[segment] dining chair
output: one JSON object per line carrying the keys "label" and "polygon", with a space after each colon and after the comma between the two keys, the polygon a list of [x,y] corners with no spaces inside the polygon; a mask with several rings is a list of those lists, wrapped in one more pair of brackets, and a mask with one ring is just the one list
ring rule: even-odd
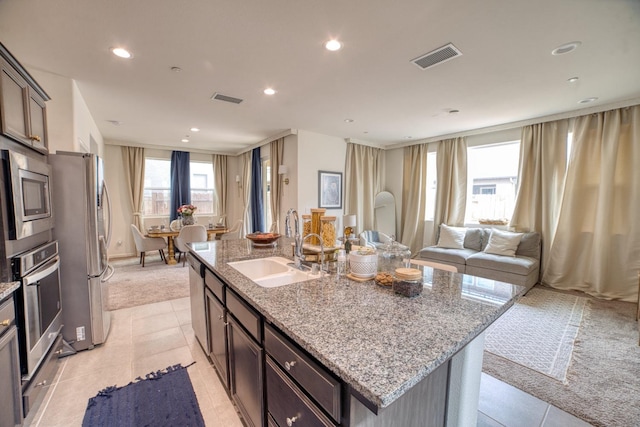
{"label": "dining chair", "polygon": [[158,250],[160,254],[161,259],[166,263],[166,259],[163,251],[167,246],[166,241],[161,237],[146,237],[143,235],[135,224],[131,224],[131,228],[133,235],[137,251],[140,252],[140,260],[139,262],[144,268],[145,264],[145,253],[148,251]]}
{"label": "dining chair", "polygon": [[411,264],[431,267],[435,269],[438,269],[453,272],[458,272],[457,268],[454,266],[441,263],[431,262],[433,261],[427,261],[416,259],[411,259],[410,262]]}
{"label": "dining chair", "polygon": [[228,230],[229,231],[225,233],[221,236],[220,240],[230,240],[239,239],[243,223],[243,220],[237,220],[233,227]]}
{"label": "dining chair", "polygon": [[[186,254],[189,250],[188,243],[201,242],[207,242],[207,232],[205,227],[200,224],[195,224],[193,225],[187,225],[182,228],[179,233],[174,239],[175,248],[179,250],[178,259],[178,263],[182,257],[183,265],[184,267],[186,260]],[[181,257],[184,252],[185,256]]]}

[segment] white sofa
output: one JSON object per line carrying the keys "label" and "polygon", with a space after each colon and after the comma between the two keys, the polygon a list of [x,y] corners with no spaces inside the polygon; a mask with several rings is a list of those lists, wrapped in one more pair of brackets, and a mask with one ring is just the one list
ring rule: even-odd
{"label": "white sofa", "polygon": [[539,281],[541,248],[540,234],[536,232],[524,233],[521,239],[514,256],[498,255],[484,252],[491,234],[491,228],[467,228],[462,249],[454,249],[435,246],[424,247],[416,256],[417,259],[428,260],[455,266],[458,272],[519,285],[531,288]]}

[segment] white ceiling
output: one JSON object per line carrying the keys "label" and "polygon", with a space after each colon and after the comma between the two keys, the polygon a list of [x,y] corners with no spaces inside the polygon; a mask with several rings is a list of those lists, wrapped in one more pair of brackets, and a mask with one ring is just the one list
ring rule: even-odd
{"label": "white ceiling", "polygon": [[[640,0],[482,0],[341,0],[188,0],[0,0],[0,41],[26,66],[75,79],[104,138],[147,145],[202,149],[233,154],[289,129],[300,129],[387,146],[420,139],[550,115],[640,97]],[[450,42],[463,52],[463,56],[423,71],[409,61]],[[551,56],[553,48],[575,40],[583,42],[577,50],[566,55]],[[134,53],[133,60],[114,58],[108,48],[121,45]],[[239,105],[209,100],[214,91],[245,100]],[[328,52],[322,43],[335,36],[345,43],[342,51]],[[271,98],[261,93],[269,85],[278,91]],[[587,97],[599,97],[595,103],[584,105],[577,102]],[[193,125],[202,129],[198,134],[188,131]],[[573,75],[581,79],[575,83],[566,82]],[[179,142],[189,133],[190,143]],[[177,73],[170,70],[173,65],[183,69]],[[123,122],[115,127],[108,120]]]}

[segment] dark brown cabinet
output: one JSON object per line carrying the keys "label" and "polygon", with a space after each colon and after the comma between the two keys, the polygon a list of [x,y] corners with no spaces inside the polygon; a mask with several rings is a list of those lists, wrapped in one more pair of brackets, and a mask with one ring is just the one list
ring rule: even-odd
{"label": "dark brown cabinet", "polygon": [[229,316],[228,327],[229,339],[231,395],[239,409],[247,425],[255,427],[264,426],[263,389],[263,349],[243,329],[233,316]]}
{"label": "dark brown cabinet", "polygon": [[207,312],[209,323],[208,335],[210,347],[209,358],[217,370],[225,388],[229,389],[228,357],[227,344],[227,316],[226,311],[223,305],[214,295],[208,287],[205,292],[207,308]]}
{"label": "dark brown cabinet", "polygon": [[43,153],[48,153],[48,140],[45,102],[49,98],[12,56],[0,45],[0,98],[0,129],[3,135]]}
{"label": "dark brown cabinet", "polygon": [[22,400],[18,345],[17,330],[14,319],[13,298],[9,298],[0,304],[0,379],[0,422],[0,427],[8,427],[21,426],[23,418],[22,407]]}
{"label": "dark brown cabinet", "polygon": [[266,359],[266,368],[267,402],[269,415],[279,426],[331,427],[335,426],[299,389],[277,366],[269,356]]}

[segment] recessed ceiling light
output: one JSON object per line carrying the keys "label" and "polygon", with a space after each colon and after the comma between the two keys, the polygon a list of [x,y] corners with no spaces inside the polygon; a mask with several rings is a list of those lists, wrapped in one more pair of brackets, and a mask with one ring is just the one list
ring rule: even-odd
{"label": "recessed ceiling light", "polygon": [[178,73],[176,72],[181,72],[182,70],[181,68],[176,66],[173,66],[169,69],[172,71]]}
{"label": "recessed ceiling light", "polygon": [[599,99],[597,98],[599,97],[592,97],[584,99],[583,99],[578,102],[578,103],[583,104],[585,104],[593,102]]}
{"label": "recessed ceiling light", "polygon": [[272,88],[267,88],[263,90],[264,94],[269,95],[273,95],[277,92]]}
{"label": "recessed ceiling light", "polygon": [[411,139],[414,137],[410,136],[406,136],[403,138],[407,139]]}
{"label": "recessed ceiling light", "polygon": [[566,43],[552,50],[552,55],[560,55],[565,54],[571,52],[581,45],[581,41],[576,41],[572,42]]}
{"label": "recessed ceiling light", "polygon": [[108,120],[106,121],[114,126],[119,126],[123,124],[123,122],[116,120]]}
{"label": "recessed ceiling light", "polygon": [[574,83],[578,81],[579,79],[579,77],[572,77],[566,80],[570,83]]}
{"label": "recessed ceiling light", "polygon": [[190,142],[189,141],[189,139],[185,138],[181,139],[181,142],[186,143]]}
{"label": "recessed ceiling light", "polygon": [[352,119],[345,119],[344,122],[349,123],[351,123],[355,121]]}
{"label": "recessed ceiling light", "polygon": [[113,54],[121,58],[128,59],[132,58],[133,56],[129,51],[123,48],[112,48],[111,50]]}
{"label": "recessed ceiling light", "polygon": [[190,127],[190,131],[195,132],[199,132],[200,130],[200,129],[196,127],[192,127],[191,129]]}
{"label": "recessed ceiling light", "polygon": [[325,44],[325,48],[330,51],[336,51],[342,48],[342,43],[339,41],[335,39],[334,39],[327,41]]}
{"label": "recessed ceiling light", "polygon": [[455,109],[451,109],[450,111],[449,109],[449,114],[456,114],[460,112],[460,110]]}

